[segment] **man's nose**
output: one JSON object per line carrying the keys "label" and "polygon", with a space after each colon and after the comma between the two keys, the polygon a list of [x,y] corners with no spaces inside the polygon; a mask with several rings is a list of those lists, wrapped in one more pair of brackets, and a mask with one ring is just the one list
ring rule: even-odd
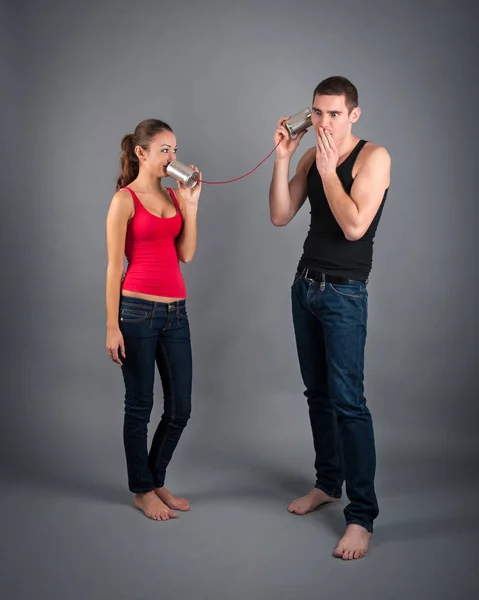
{"label": "man's nose", "polygon": [[330,123],[329,118],[322,116],[319,120],[319,126],[325,129],[328,129],[330,125]]}

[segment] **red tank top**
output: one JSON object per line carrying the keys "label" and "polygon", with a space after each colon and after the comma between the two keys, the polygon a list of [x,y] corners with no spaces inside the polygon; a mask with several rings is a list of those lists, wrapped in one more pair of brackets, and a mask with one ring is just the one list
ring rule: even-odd
{"label": "red tank top", "polygon": [[128,263],[127,269],[122,282],[122,290],[167,297],[178,298],[186,298],[186,289],[179,263],[176,246],[176,239],[181,232],[183,221],[178,202],[173,190],[167,188],[177,210],[175,217],[165,218],[158,217],[147,211],[133,190],[127,187],[121,189],[129,190],[135,206],[135,213],[128,225],[126,234],[125,253]]}

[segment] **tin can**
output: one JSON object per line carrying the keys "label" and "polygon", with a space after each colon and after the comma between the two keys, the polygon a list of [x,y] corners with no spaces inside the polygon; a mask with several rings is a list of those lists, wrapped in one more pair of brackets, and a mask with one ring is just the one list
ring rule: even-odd
{"label": "tin can", "polygon": [[177,160],[173,160],[167,167],[166,171],[168,175],[190,188],[194,187],[197,183],[199,178],[199,174],[197,171],[186,165],[185,165]]}
{"label": "tin can", "polygon": [[312,125],[311,116],[311,112],[309,108],[305,108],[289,118],[284,124],[291,136],[299,133]]}

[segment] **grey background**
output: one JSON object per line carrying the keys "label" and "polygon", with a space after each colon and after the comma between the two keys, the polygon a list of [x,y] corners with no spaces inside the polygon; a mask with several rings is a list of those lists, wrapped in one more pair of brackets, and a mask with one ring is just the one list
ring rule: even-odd
{"label": "grey background", "polygon": [[[314,593],[326,598],[353,593],[358,598],[454,598],[478,592],[474,566],[478,528],[478,407],[474,368],[477,363],[477,276],[474,237],[478,226],[476,192],[477,9],[465,2],[274,2],[95,2],[5,2],[1,8],[0,42],[2,90],[2,367],[3,397],[0,430],[3,521],[0,593],[7,599],[40,598],[142,599],[154,594],[162,599],[295,599]],[[346,75],[357,85],[363,113],[354,133],[388,147],[393,164],[391,189],[376,238],[373,270],[369,287],[370,313],[366,366],[366,394],[375,422],[378,456],[377,486],[381,509],[371,551],[366,559],[346,565],[330,556],[343,526],[342,505],[298,519],[284,510],[289,500],[308,491],[313,481],[312,445],[290,318],[289,288],[310,220],[306,206],[286,229],[269,223],[268,193],[273,157],[245,180],[224,186],[204,186],[200,201],[198,250],[193,263],[184,266],[194,350],[194,413],[173,461],[167,486],[192,500],[193,510],[172,523],[152,524],[131,508],[121,440],[123,388],[120,371],[104,355],[105,218],[117,174],[120,138],[144,118],[157,117],[171,124],[179,142],[179,159],[200,165],[207,180],[231,179],[250,170],[271,151],[277,118],[311,104],[312,90],[321,79],[334,74]],[[161,415],[161,387],[158,383],[153,422]],[[309,132],[293,161],[314,141]]]}

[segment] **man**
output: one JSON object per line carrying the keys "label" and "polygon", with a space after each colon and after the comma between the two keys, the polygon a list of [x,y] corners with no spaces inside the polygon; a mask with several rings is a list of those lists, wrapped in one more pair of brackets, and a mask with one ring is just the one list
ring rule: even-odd
{"label": "man", "polygon": [[390,157],[386,149],[354,136],[351,127],[360,117],[357,88],[344,77],[331,77],[318,84],[313,94],[312,123],[317,144],[305,152],[299,161],[295,174],[289,183],[289,163],[306,131],[292,138],[283,123],[288,117],[280,119],[274,139],[278,145],[269,197],[271,222],[276,226],[285,226],[291,221],[308,197],[311,205],[311,224],[291,290],[293,319],[300,368],[306,391],[315,452],[316,486],[305,496],[294,500],[287,508],[292,513],[303,515],[327,504],[339,501],[344,480],[350,503],[345,507],[346,531],[334,551],[334,556],[347,560],[361,558],[367,551],[373,530],[373,522],[379,512],[374,486],[376,460],[372,419],[364,395],[363,378],[367,315],[367,283],[372,264],[373,240],[390,184]]}

